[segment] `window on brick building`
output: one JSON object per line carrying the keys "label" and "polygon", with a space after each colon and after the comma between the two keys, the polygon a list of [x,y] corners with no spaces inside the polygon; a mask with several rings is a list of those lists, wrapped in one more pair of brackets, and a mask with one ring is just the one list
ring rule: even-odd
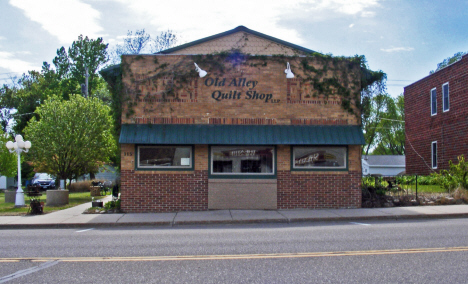
{"label": "window on brick building", "polygon": [[347,170],[347,147],[321,146],[293,146],[292,149],[292,170]]}
{"label": "window on brick building", "polygon": [[443,111],[445,112],[449,110],[449,84],[448,82],[442,85],[443,97]]}
{"label": "window on brick building", "polygon": [[431,91],[431,115],[436,115],[437,113],[437,111],[436,88],[433,88]]}
{"label": "window on brick building", "polygon": [[431,149],[432,155],[432,168],[435,169],[437,168],[437,141],[433,141],[435,142],[432,142],[432,151]]}
{"label": "window on brick building", "polygon": [[241,175],[242,176],[273,176],[275,173],[275,148],[272,146],[212,146],[211,149],[210,161],[211,165],[211,175],[216,176],[222,175],[227,176]]}
{"label": "window on brick building", "polygon": [[191,146],[138,146],[137,167],[139,169],[162,169],[166,170],[171,169],[180,169],[185,170],[193,168],[193,156],[192,154],[193,150]]}

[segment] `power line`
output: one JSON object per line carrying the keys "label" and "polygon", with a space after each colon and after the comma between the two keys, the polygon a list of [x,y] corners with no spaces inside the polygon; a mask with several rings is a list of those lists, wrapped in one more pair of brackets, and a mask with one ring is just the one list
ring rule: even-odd
{"label": "power line", "polygon": [[400,122],[404,122],[406,121],[400,120],[391,119],[383,118],[379,118],[379,119],[393,121]]}

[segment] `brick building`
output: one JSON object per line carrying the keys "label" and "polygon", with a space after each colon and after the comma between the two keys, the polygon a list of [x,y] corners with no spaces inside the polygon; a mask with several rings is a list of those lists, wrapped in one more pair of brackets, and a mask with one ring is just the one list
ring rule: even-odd
{"label": "brick building", "polygon": [[468,156],[468,55],[464,55],[462,59],[404,88],[405,111],[406,147],[406,173],[425,175],[441,169],[447,169],[449,160],[457,161],[457,156],[462,155]]}
{"label": "brick building", "polygon": [[[125,212],[165,212],[181,210],[238,209],[343,208],[361,206],[361,146],[364,142],[359,115],[353,100],[358,100],[362,71],[360,66],[347,59],[333,60],[310,56],[314,51],[241,27],[152,55],[126,55],[122,57],[121,71],[122,121],[120,138],[121,150],[121,206]],[[103,70],[106,77],[117,69]],[[197,73],[194,62],[204,71]]]}

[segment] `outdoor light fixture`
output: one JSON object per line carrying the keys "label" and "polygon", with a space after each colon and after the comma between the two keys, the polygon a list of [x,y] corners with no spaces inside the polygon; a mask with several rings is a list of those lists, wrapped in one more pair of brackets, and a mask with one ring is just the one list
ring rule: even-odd
{"label": "outdoor light fixture", "polygon": [[285,69],[286,77],[287,78],[293,78],[295,77],[290,68],[290,65],[288,61],[287,63],[287,69]]}
{"label": "outdoor light fixture", "polygon": [[15,200],[15,207],[21,207],[25,206],[24,195],[21,184],[21,163],[20,156],[21,152],[23,152],[27,153],[31,147],[31,142],[29,141],[23,141],[23,137],[21,135],[17,135],[15,138],[15,142],[9,141],[6,143],[6,147],[9,149],[10,153],[12,153],[16,152],[18,157],[18,187]]}
{"label": "outdoor light fixture", "polygon": [[203,70],[195,63],[194,64],[196,68],[195,69],[199,74],[200,78],[202,78],[206,76],[207,74],[207,72]]}

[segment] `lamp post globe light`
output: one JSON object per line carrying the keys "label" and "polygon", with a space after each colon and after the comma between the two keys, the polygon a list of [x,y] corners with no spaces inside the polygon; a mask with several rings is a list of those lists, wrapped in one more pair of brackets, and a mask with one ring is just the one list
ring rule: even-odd
{"label": "lamp post globe light", "polygon": [[24,195],[21,184],[21,167],[20,154],[23,152],[27,153],[31,147],[31,142],[29,141],[23,141],[23,137],[21,135],[17,135],[15,138],[15,142],[9,141],[6,143],[6,147],[9,149],[10,153],[14,153],[15,152],[17,153],[18,161],[18,187],[15,200],[15,207],[21,207],[25,206]]}

